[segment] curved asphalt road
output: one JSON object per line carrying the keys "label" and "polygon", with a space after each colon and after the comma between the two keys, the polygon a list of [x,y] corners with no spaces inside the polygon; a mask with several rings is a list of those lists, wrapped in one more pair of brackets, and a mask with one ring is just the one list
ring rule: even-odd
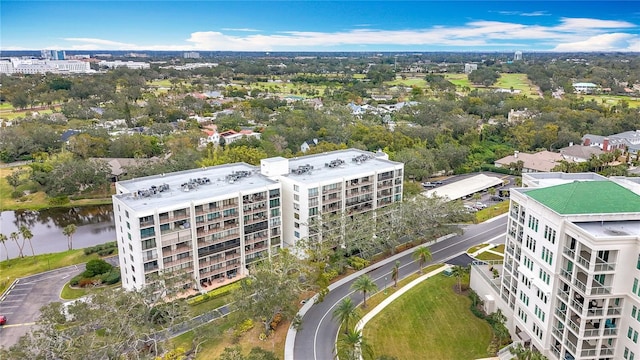
{"label": "curved asphalt road", "polygon": [[[334,288],[332,287],[322,303],[313,304],[303,316],[302,329],[296,332],[290,332],[287,338],[287,345],[285,349],[285,360],[329,360],[334,359],[334,350],[338,328],[338,323],[332,319],[332,313],[339,302],[344,298],[350,295],[356,304],[362,302],[362,294],[351,291],[350,286],[359,274],[341,283]],[[433,257],[431,263],[438,263],[466,251],[469,247],[492,240],[503,241],[506,230],[507,216],[502,216],[492,221],[466,227],[463,235],[453,237],[429,246]],[[394,256],[383,263],[378,263],[364,270],[376,283],[380,289],[393,285],[391,278],[391,270],[396,260]],[[418,264],[412,260],[412,249],[396,256],[400,262],[399,278],[403,278],[419,270]],[[293,341],[292,350],[290,345]],[[387,280],[385,285],[385,276]]]}

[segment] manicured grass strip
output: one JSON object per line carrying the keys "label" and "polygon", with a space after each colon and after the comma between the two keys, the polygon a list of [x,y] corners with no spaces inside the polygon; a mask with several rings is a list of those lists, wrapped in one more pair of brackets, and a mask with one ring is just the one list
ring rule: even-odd
{"label": "manicured grass strip", "polygon": [[486,208],[476,212],[475,214],[477,223],[480,223],[502,214],[508,212],[509,208],[509,201],[503,201],[498,203],[492,204]]}
{"label": "manicured grass strip", "polygon": [[506,245],[502,244],[500,245],[499,245],[491,249],[491,250],[495,252],[499,252],[504,254],[505,246]]}
{"label": "manicured grass strip", "polygon": [[107,286],[103,286],[95,288],[71,288],[69,284],[70,283],[66,283],[61,292],[60,297],[64,300],[73,300],[102,290],[108,288],[121,287],[121,281],[112,285]]}
{"label": "manicured grass strip", "polygon": [[484,243],[472,247],[467,250],[467,253],[471,254],[488,245],[489,244]]}
{"label": "manicured grass strip", "polygon": [[479,260],[502,260],[505,258],[504,257],[499,255],[488,252],[483,252],[474,257]]}
{"label": "manicured grass strip", "polygon": [[100,258],[97,254],[85,255],[83,249],[78,249],[57,253],[45,254],[20,258],[16,258],[0,262],[0,294],[4,292],[11,283],[17,278],[23,277],[67,266],[87,262],[88,260]]}
{"label": "manicured grass strip", "polygon": [[437,359],[464,360],[487,357],[487,349],[492,337],[491,329],[487,322],[476,317],[469,310],[470,300],[465,296],[454,293],[453,288],[457,281],[456,277],[447,277],[443,275],[437,275],[420,284],[392,303],[364,327],[364,335],[372,346],[375,356],[386,355],[395,357],[399,360],[408,359]]}

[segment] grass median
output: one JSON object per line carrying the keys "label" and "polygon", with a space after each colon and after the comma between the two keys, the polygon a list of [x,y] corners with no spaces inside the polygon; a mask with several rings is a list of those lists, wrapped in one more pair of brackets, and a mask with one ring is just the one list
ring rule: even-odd
{"label": "grass median", "polygon": [[453,289],[458,279],[439,274],[419,284],[389,305],[365,326],[364,335],[372,346],[376,355],[384,354],[399,359],[441,359],[462,360],[486,357],[488,347],[492,338],[492,331],[487,322],[474,316],[469,309],[470,301],[468,297],[456,293]]}

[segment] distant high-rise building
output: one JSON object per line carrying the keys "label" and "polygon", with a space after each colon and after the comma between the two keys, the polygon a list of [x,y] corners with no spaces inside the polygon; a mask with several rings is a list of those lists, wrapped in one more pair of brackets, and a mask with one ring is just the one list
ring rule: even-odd
{"label": "distant high-rise building", "polygon": [[183,58],[188,59],[199,59],[200,57],[200,53],[198,52],[186,52],[183,54]]}
{"label": "distant high-rise building", "polygon": [[44,49],[46,50],[41,50],[41,57],[46,60],[65,60],[65,55],[66,57],[65,51],[59,50],[52,50]]}
{"label": "distant high-rise building", "polygon": [[514,53],[514,57],[513,61],[521,61],[523,60],[523,56],[522,51],[517,51]]}

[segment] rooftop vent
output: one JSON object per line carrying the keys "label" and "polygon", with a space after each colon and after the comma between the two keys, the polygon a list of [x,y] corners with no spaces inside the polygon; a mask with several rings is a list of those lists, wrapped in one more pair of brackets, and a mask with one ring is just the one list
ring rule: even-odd
{"label": "rooftop vent", "polygon": [[156,185],[152,185],[149,189],[143,190],[137,190],[137,191],[133,193],[134,198],[146,198],[168,190],[170,189],[169,185],[165,183],[162,184],[158,186]]}
{"label": "rooftop vent", "polygon": [[313,168],[313,166],[309,164],[305,164],[307,165],[299,165],[297,169],[293,169],[292,172],[298,175],[304,174],[306,173],[310,173]]}
{"label": "rooftop vent", "polygon": [[325,163],[325,167],[333,168],[338,167],[346,163],[345,162],[345,161],[341,159],[335,159],[337,160],[333,160],[328,163]]}
{"label": "rooftop vent", "polygon": [[249,171],[246,171],[243,170],[239,171],[235,171],[230,174],[226,176],[226,181],[231,184],[238,180],[242,178],[251,176],[253,172]]}
{"label": "rooftop vent", "polygon": [[360,164],[368,160],[373,158],[373,155],[363,154],[351,158],[353,159],[351,160],[357,164]]}

